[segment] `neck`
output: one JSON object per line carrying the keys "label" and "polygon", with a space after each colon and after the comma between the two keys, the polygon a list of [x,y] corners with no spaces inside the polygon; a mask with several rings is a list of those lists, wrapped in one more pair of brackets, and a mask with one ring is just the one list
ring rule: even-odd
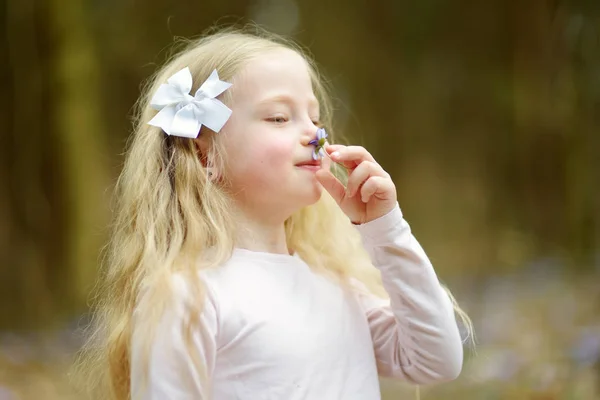
{"label": "neck", "polygon": [[271,218],[267,215],[257,215],[254,213],[240,211],[238,221],[238,233],[236,243],[236,247],[254,251],[283,254],[290,254],[287,245],[284,223],[285,220]]}

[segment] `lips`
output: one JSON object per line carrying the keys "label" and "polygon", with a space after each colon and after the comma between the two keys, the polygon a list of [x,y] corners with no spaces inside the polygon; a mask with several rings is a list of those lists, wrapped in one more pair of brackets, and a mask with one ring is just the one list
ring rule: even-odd
{"label": "lips", "polygon": [[309,166],[320,167],[321,165],[321,161],[319,160],[307,160],[307,161],[296,164],[296,166]]}

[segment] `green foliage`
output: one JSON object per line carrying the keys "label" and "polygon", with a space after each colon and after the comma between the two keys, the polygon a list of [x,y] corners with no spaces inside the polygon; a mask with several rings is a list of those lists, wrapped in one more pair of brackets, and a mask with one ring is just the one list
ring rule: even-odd
{"label": "green foliage", "polygon": [[119,171],[123,147],[131,126],[129,117],[142,83],[165,58],[174,38],[196,36],[215,23],[233,23],[252,19],[272,25],[308,45],[334,85],[338,99],[337,125],[358,144],[365,144],[396,180],[401,205],[441,276],[459,281],[519,270],[538,258],[559,257],[566,261],[564,268],[576,273],[592,269],[600,247],[600,159],[599,110],[600,100],[600,3],[596,0],[525,2],[497,0],[484,2],[431,0],[370,3],[363,1],[216,1],[186,2],[149,0],[144,2],[63,0],[43,2],[8,0],[5,7],[6,35],[0,47],[8,62],[0,64],[5,83],[1,85],[0,210],[0,328],[47,327],[83,310],[97,271],[99,250],[106,238],[111,182]]}

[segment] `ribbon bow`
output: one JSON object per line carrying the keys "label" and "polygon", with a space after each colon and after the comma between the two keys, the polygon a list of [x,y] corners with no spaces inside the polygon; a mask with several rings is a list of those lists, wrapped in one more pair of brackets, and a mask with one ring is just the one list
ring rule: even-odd
{"label": "ribbon bow", "polygon": [[166,84],[161,85],[151,100],[151,106],[160,111],[147,123],[161,128],[169,135],[191,138],[197,137],[203,124],[214,132],[219,132],[230,116],[232,111],[220,101],[215,98],[233,85],[220,80],[217,71],[213,71],[207,80],[202,84],[193,97],[189,94],[192,87],[192,74],[187,66],[169,78]]}

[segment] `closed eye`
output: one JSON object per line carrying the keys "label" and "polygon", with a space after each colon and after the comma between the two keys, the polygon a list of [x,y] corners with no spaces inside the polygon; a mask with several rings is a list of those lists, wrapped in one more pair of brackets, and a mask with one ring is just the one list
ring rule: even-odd
{"label": "closed eye", "polygon": [[279,124],[287,122],[289,120],[285,117],[281,116],[277,116],[275,117],[271,117],[266,119],[267,121],[272,122]]}

